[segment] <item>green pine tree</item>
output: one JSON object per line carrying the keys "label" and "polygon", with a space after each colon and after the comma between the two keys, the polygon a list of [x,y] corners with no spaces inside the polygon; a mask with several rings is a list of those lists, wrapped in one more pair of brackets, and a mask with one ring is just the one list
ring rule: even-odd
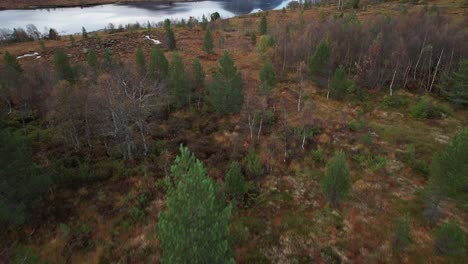
{"label": "green pine tree", "polygon": [[172,29],[170,28],[169,27],[166,31],[166,35],[167,43],[169,50],[175,50],[176,48],[176,42],[174,33]]}
{"label": "green pine tree", "polygon": [[346,164],[345,153],[340,150],[327,165],[326,174],[321,183],[324,194],[332,205],[332,206],[336,206],[346,198],[350,194],[351,188],[351,179],[349,171]]}
{"label": "green pine tree", "polygon": [[141,47],[139,45],[136,51],[135,57],[137,69],[138,73],[143,74],[145,73],[146,69],[146,63],[143,51]]}
{"label": "green pine tree", "polygon": [[448,96],[449,100],[456,104],[463,106],[468,106],[468,59],[464,59],[460,61],[458,70],[453,74],[453,79],[454,83],[448,90]]}
{"label": "green pine tree", "polygon": [[435,234],[435,248],[441,253],[445,255],[454,256],[465,256],[465,246],[466,242],[465,235],[463,229],[461,229],[459,225],[455,220],[452,220],[447,223],[441,224],[443,225],[436,229]]}
{"label": "green pine tree", "polygon": [[330,81],[330,95],[331,97],[336,99],[340,99],[344,98],[352,86],[352,82],[351,81],[347,79],[347,76],[345,68],[342,64],[336,70],[331,80]]}
{"label": "green pine tree", "polygon": [[95,54],[94,50],[89,50],[87,57],[88,65],[90,67],[94,69],[98,66],[98,61],[96,53]]}
{"label": "green pine tree", "polygon": [[18,77],[23,71],[23,70],[17,59],[13,56],[7,51],[6,50],[3,57],[4,61],[4,66],[8,77]]}
{"label": "green pine tree", "polygon": [[47,192],[50,182],[49,178],[41,172],[37,165],[33,163],[32,153],[30,145],[26,139],[16,134],[6,131],[0,130],[0,177],[1,181],[0,188],[0,229],[4,230],[17,225],[22,224],[28,220],[30,211],[37,205],[43,195]]}
{"label": "green pine tree", "polygon": [[113,60],[112,53],[110,49],[106,48],[104,54],[103,60],[102,63],[102,67],[107,70],[113,65]]}
{"label": "green pine tree", "polygon": [[150,54],[150,59],[148,67],[148,73],[149,77],[153,80],[161,80],[166,78],[168,74],[169,68],[169,63],[165,56],[163,51],[160,49],[158,45],[154,45],[154,46]]}
{"label": "green pine tree", "polygon": [[56,75],[59,80],[65,80],[71,83],[72,84],[74,84],[76,80],[75,78],[75,74],[69,62],[68,58],[62,51],[58,50],[55,54],[54,58]]}
{"label": "green pine tree", "polygon": [[86,27],[82,27],[82,37],[83,39],[87,39],[88,38],[88,34],[86,29],[84,28]]}
{"label": "green pine tree", "polygon": [[266,35],[267,33],[268,26],[267,23],[267,18],[264,14],[261,18],[259,29],[260,36],[261,35]]}
{"label": "green pine tree", "polygon": [[180,153],[171,169],[174,179],[174,184],[169,187],[166,204],[168,209],[162,213],[157,226],[162,255],[162,263],[234,263],[227,237],[231,216],[232,206],[226,206],[221,197],[217,183],[206,175],[206,170],[201,162],[194,157],[185,147],[180,147]]}
{"label": "green pine tree", "polygon": [[401,251],[405,250],[411,244],[412,240],[411,234],[411,230],[409,218],[408,216],[401,218],[397,220],[394,226],[392,244],[394,250],[398,252]]}
{"label": "green pine tree", "polygon": [[208,21],[207,17],[203,14],[202,16],[202,20],[201,25],[202,25],[202,29],[205,30],[207,29]]}
{"label": "green pine tree", "polygon": [[169,84],[172,103],[178,108],[182,107],[189,103],[192,97],[192,93],[190,85],[186,71],[184,63],[178,54],[178,53],[174,52],[170,63],[169,70]]}
{"label": "green pine tree", "polygon": [[244,195],[246,191],[246,184],[241,168],[240,164],[237,162],[232,162],[226,174],[225,179],[224,188],[225,186],[225,192],[229,198],[238,202],[242,202]]}
{"label": "green pine tree", "polygon": [[270,59],[267,59],[264,64],[261,70],[259,75],[260,81],[260,92],[265,95],[269,95],[274,88],[276,84],[276,79],[273,65]]}
{"label": "green pine tree", "polygon": [[445,150],[434,155],[430,168],[430,172],[429,189],[437,196],[443,196],[457,198],[466,201],[467,198],[466,191],[468,187],[468,127],[465,127],[462,132],[456,135],[445,149]]}
{"label": "green pine tree", "polygon": [[194,58],[192,64],[192,79],[194,87],[203,87],[205,82],[205,72],[202,65],[198,59],[196,58]]}
{"label": "green pine tree", "polygon": [[263,166],[261,161],[260,158],[255,151],[255,149],[251,148],[248,153],[245,159],[244,164],[245,170],[248,176],[255,178],[261,177],[264,173]]}
{"label": "green pine tree", "polygon": [[243,85],[241,75],[238,71],[227,51],[225,51],[224,54],[220,60],[220,66],[214,74],[212,83],[208,87],[207,97],[208,101],[216,112],[226,115],[227,114],[239,113],[243,102]]}
{"label": "green pine tree", "polygon": [[316,49],[313,55],[309,59],[308,63],[309,69],[309,73],[313,76],[319,74],[325,74],[330,55],[330,49],[327,42],[328,41],[322,40]]}
{"label": "green pine tree", "polygon": [[214,53],[213,52],[214,45],[213,42],[213,38],[212,38],[210,30],[207,30],[204,39],[203,46],[203,50],[208,54]]}

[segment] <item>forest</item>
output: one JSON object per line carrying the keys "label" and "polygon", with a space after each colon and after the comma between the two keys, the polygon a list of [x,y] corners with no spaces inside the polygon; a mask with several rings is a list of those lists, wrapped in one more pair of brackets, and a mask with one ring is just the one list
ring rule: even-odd
{"label": "forest", "polygon": [[224,19],[217,13],[197,19],[167,20],[160,24],[109,26],[103,31],[61,36],[54,28],[42,35],[32,26],[0,33],[0,231],[0,263],[467,263],[468,136],[468,22],[466,1],[342,1],[293,2],[287,8]]}

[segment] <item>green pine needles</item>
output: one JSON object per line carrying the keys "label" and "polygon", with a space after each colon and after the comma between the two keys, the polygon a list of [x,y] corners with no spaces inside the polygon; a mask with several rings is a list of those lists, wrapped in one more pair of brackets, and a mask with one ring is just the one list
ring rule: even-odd
{"label": "green pine needles", "polygon": [[180,154],[171,168],[174,183],[169,188],[167,196],[167,210],[161,214],[157,227],[162,253],[162,263],[234,263],[227,236],[231,217],[232,205],[226,206],[219,191],[217,183],[206,175],[206,170],[201,162],[185,147],[180,146]]}
{"label": "green pine needles", "polygon": [[336,207],[349,196],[351,189],[351,180],[350,173],[347,167],[346,162],[345,156],[344,152],[340,151],[333,158],[327,165],[326,174],[321,183],[323,192],[331,204],[332,206]]}

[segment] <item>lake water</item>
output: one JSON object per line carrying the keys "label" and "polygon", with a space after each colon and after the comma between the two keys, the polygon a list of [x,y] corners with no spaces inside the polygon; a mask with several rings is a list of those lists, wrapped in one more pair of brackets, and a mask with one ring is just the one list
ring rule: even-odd
{"label": "lake water", "polygon": [[171,5],[166,5],[154,3],[110,4],[88,7],[84,8],[78,7],[47,9],[19,10],[8,10],[0,11],[0,28],[4,28],[11,29],[19,27],[25,28],[28,24],[33,24],[41,31],[46,32],[48,28],[56,28],[61,34],[68,33],[76,33],[81,32],[81,28],[85,27],[88,31],[92,31],[102,29],[112,22],[116,27],[120,24],[124,25],[138,22],[145,26],[148,21],[155,23],[163,21],[167,18],[180,20],[181,18],[187,19],[190,17],[200,18],[204,15],[208,16],[214,12],[219,12],[222,18],[226,18],[258,11],[263,10],[281,9],[293,0],[219,0],[217,1],[188,2],[174,3]]}

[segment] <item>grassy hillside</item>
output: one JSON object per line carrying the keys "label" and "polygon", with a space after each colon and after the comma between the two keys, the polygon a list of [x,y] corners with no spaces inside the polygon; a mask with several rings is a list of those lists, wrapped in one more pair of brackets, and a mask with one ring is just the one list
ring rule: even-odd
{"label": "grassy hillside", "polygon": [[[169,49],[164,28],[134,28],[118,32],[90,33],[88,39],[76,35],[73,44],[66,35],[60,39],[9,44],[1,47],[2,55],[7,52],[17,56],[38,51],[41,58],[25,58],[18,60],[23,70],[17,78],[2,65],[0,128],[30,142],[33,162],[42,169],[41,177],[52,179],[50,187],[39,202],[28,211],[24,222],[0,233],[0,258],[20,263],[22,259],[37,263],[159,263],[162,253],[156,225],[162,212],[166,211],[167,181],[181,144],[185,145],[203,163],[208,175],[224,189],[225,175],[232,161],[239,161],[249,189],[233,209],[228,239],[237,263],[467,263],[466,253],[453,256],[441,253],[435,246],[435,232],[443,224],[455,218],[466,236],[467,229],[466,190],[460,196],[441,197],[436,210],[430,205],[435,196],[430,187],[432,155],[444,150],[454,137],[468,126],[468,109],[452,102],[447,95],[455,80],[442,78],[458,72],[458,62],[467,59],[467,13],[462,1],[430,1],[426,4],[395,2],[378,4],[362,4],[356,9],[346,6],[340,11],[333,5],[290,8],[210,22],[206,26],[212,34],[214,49],[210,54],[202,50],[206,32],[201,23],[171,23],[178,46],[175,51]],[[137,70],[136,49],[141,47],[148,67],[153,44],[145,36],[162,41],[165,58],[171,61],[176,51],[184,61],[191,85],[191,101],[181,108],[172,99],[173,77],[153,79]],[[226,49],[242,76],[244,100],[239,114],[221,115],[208,102],[206,93]],[[344,151],[351,178],[351,193],[342,203],[332,206],[323,191],[322,182],[327,173],[327,163],[340,151]],[[266,60],[272,61],[276,82],[270,93],[262,93],[259,74]],[[330,54],[316,74],[312,73],[310,62],[322,40],[330,47]],[[73,66],[74,78],[67,82],[58,71],[57,50],[62,50]],[[194,58],[198,58],[206,74],[206,82],[195,87],[191,64]],[[338,93],[333,89],[335,72],[340,64],[345,68],[347,88]],[[411,241],[400,248],[398,222],[406,218]],[[261,173],[253,173],[248,164],[248,153],[253,150],[259,156]],[[267,35],[258,33],[262,16],[267,16]],[[89,51],[95,51],[100,66],[94,67],[89,62]],[[109,50],[112,54],[113,66],[105,66],[104,58]],[[433,209],[437,211],[437,218],[427,214]]]}

